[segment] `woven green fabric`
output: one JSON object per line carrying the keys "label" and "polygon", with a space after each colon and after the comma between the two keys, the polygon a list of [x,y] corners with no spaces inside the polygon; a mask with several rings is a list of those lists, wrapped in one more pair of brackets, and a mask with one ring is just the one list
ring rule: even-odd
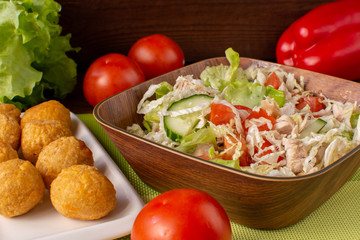
{"label": "woven green fabric", "polygon": [[[360,168],[352,177],[338,192],[311,214],[300,222],[288,227],[276,230],[262,230],[249,228],[233,222],[231,223],[233,235],[233,239],[239,240],[276,239],[304,239],[321,240],[338,239],[351,240],[360,239]],[[78,116],[95,136],[129,180],[145,203],[159,194],[159,193],[145,184],[141,180],[132,169],[91,114],[79,114]],[[127,236],[120,240],[131,238]]]}

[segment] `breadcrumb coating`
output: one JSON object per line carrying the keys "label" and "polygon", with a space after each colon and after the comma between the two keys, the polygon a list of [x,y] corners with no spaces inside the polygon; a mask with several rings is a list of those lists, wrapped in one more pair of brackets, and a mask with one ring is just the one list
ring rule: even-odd
{"label": "breadcrumb coating", "polygon": [[29,211],[39,203],[44,195],[45,189],[44,183],[38,170],[28,161],[20,159],[13,159],[0,163],[0,214],[6,217],[15,217],[26,213]]}
{"label": "breadcrumb coating", "polygon": [[68,168],[63,169],[59,175],[53,181],[50,188],[50,198],[53,205],[58,212],[64,216],[69,218],[85,220],[93,220],[101,218],[105,216],[115,209],[117,203],[116,196],[116,191],[113,185],[107,177],[101,173],[102,172],[93,166],[85,165],[74,165]]}
{"label": "breadcrumb coating", "polygon": [[93,155],[91,151],[86,145],[84,141],[80,140],[73,136],[65,136],[67,137],[62,137],[50,143],[43,148],[39,154],[38,159],[36,163],[36,167],[40,172],[44,180],[46,187],[49,188],[51,183],[63,169],[67,168],[73,165],[82,164],[91,165],[91,167],[94,163]]}

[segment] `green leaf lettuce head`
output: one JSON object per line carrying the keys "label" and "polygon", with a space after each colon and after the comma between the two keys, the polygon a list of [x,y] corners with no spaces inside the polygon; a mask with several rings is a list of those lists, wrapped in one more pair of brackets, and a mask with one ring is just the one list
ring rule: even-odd
{"label": "green leaf lettuce head", "polygon": [[7,103],[12,103],[22,110],[52,98],[64,98],[68,93],[72,92],[76,84],[76,63],[65,54],[69,51],[78,51],[78,48],[72,48],[70,44],[71,35],[60,36],[62,29],[58,22],[61,5],[53,0],[24,0],[20,1],[0,1],[0,102]]}

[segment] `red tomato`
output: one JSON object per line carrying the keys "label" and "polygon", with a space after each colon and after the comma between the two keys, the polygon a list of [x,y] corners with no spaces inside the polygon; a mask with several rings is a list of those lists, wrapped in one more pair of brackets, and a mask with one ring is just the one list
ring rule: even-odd
{"label": "red tomato", "polygon": [[250,156],[249,156],[247,147],[245,137],[241,135],[236,139],[230,135],[226,135],[228,136],[230,141],[229,142],[227,138],[224,138],[224,149],[228,149],[224,155],[223,154],[222,159],[227,160],[231,160],[235,152],[235,147],[237,147],[233,144],[238,141],[238,139],[240,140],[242,144],[242,148],[241,149],[243,152],[239,159],[239,165],[242,166],[250,166]]}
{"label": "red tomato", "polygon": [[[212,123],[216,125],[225,124],[229,123],[231,119],[232,119],[235,117],[235,113],[233,111],[230,107],[220,103],[211,103],[211,107],[210,120]],[[249,114],[252,110],[250,108],[243,106],[239,105],[235,105],[234,107],[239,110],[245,110],[249,112]]]}
{"label": "red tomato", "polygon": [[239,110],[245,110],[246,111],[250,114],[252,111],[252,109],[248,107],[240,105],[234,105],[235,108]]}
{"label": "red tomato", "polygon": [[217,125],[226,124],[230,122],[230,120],[234,118],[235,116],[235,115],[232,109],[229,107],[223,104],[215,103],[211,103],[210,107],[211,107],[210,117],[210,121],[214,124]]}
{"label": "red tomato", "polygon": [[178,44],[174,41],[166,36],[159,34],[155,34],[140,39],[131,47],[128,56],[139,64],[145,75],[147,80],[157,76],[161,75],[176,69],[184,66],[184,55],[182,50]]}
{"label": "red tomato", "polygon": [[[264,149],[271,146],[273,144],[271,143],[265,138],[262,139],[264,139],[264,143],[262,144],[260,148],[263,150]],[[261,153],[259,157],[265,156],[266,155],[272,153],[272,149],[271,151],[270,149]],[[255,149],[255,153],[259,152],[258,151],[258,149]]]}
{"label": "red tomato", "polygon": [[317,97],[307,96],[307,97],[299,99],[298,103],[296,106],[296,108],[300,110],[304,108],[307,105],[309,105],[311,113],[312,112],[317,112],[326,108],[325,103],[324,105],[321,101],[322,99],[321,97]]}
{"label": "red tomato", "polygon": [[273,88],[277,89],[279,88],[281,84],[280,80],[275,72],[272,72],[269,76],[266,83],[265,82],[265,86],[269,86],[270,84]]}
{"label": "red tomato", "polygon": [[150,239],[165,240],[185,240],[189,239],[204,240],[230,240],[232,235],[230,221],[223,207],[212,197],[205,192],[193,189],[175,189],[161,194],[153,199],[143,208],[135,219],[131,233],[131,240],[146,240]]}
{"label": "red tomato", "polygon": [[83,92],[86,99],[90,105],[94,106],[103,100],[121,91],[145,81],[145,75],[137,64],[125,55],[114,53],[103,56],[95,60],[88,69],[85,75],[83,83]]}
{"label": "red tomato", "polygon": [[[264,139],[264,143],[262,144],[260,148],[263,150],[264,149],[273,145],[273,144],[269,142],[266,138],[262,138]],[[268,154],[270,154],[274,152],[270,149],[267,150],[261,153],[258,157],[262,157]],[[284,159],[282,156],[279,156],[277,162],[279,162]],[[257,148],[255,148],[255,154],[260,150]],[[269,163],[261,162],[263,164],[267,164]]]}
{"label": "red tomato", "polygon": [[[256,119],[258,119],[262,117],[267,119],[271,121],[272,125],[274,125],[276,121],[276,119],[272,116],[267,114],[266,110],[260,108],[258,112],[256,111],[252,111],[245,121],[255,118]],[[260,126],[258,126],[258,130],[261,131],[266,131],[270,130],[267,125],[268,124],[264,124]]]}

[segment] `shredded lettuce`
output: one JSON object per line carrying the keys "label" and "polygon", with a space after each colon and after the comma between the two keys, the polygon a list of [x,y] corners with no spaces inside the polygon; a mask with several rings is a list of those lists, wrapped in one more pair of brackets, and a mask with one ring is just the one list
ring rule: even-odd
{"label": "shredded lettuce", "polygon": [[0,102],[7,103],[12,103],[22,110],[26,109],[50,98],[64,98],[67,94],[71,92],[76,84],[76,63],[65,54],[69,51],[78,51],[80,48],[72,48],[70,44],[71,35],[60,36],[62,29],[58,22],[61,5],[53,0],[20,0],[16,1],[0,1]]}
{"label": "shredded lettuce", "polygon": [[239,158],[235,160],[231,160],[215,159],[210,159],[210,161],[211,161],[218,164],[233,168],[237,169],[241,169],[239,162]]}
{"label": "shredded lettuce", "polygon": [[359,117],[359,113],[353,113],[351,116],[350,120],[351,126],[352,128],[356,128],[357,126],[358,121]]}
{"label": "shredded lettuce", "polygon": [[267,86],[266,89],[266,95],[274,99],[280,108],[284,106],[285,104],[285,95],[283,91],[276,89],[270,86]]}
{"label": "shredded lettuce", "polygon": [[198,144],[205,143],[212,143],[216,146],[216,137],[214,132],[212,128],[208,127],[209,128],[203,128],[197,131],[186,136],[181,140],[180,144],[176,149],[180,151],[187,152],[189,152],[195,148]]}
{"label": "shredded lettuce", "polygon": [[[146,138],[187,153],[202,157],[212,162],[255,174],[283,177],[308,174],[319,170],[329,165],[360,144],[359,106],[355,103],[344,103],[332,100],[320,94],[326,108],[313,113],[308,105],[301,109],[296,108],[299,99],[312,94],[309,90],[305,92],[303,76],[296,80],[294,74],[288,73],[276,67],[261,67],[253,65],[246,69],[239,68],[240,55],[230,48],[226,50],[226,55],[229,65],[221,65],[205,68],[198,79],[193,79],[192,75],[178,77],[173,88],[165,83],[150,86],[138,106],[138,113],[144,114],[144,121],[143,126],[148,130],[142,131],[134,127],[128,129],[133,132],[138,132]],[[181,117],[186,118],[201,110],[201,115],[195,118],[199,122],[189,131],[185,133],[181,141],[176,142],[166,136],[163,116]],[[211,102],[182,109],[168,109],[170,104],[195,94],[205,94],[213,98]],[[320,118],[327,123],[320,131],[312,131],[303,137],[299,136],[305,127]],[[268,75],[275,70],[282,82],[278,90],[270,86],[265,86]],[[257,112],[261,107],[270,116],[274,117],[274,121],[264,116],[248,119],[249,111],[236,105],[245,106]],[[229,122],[219,123],[212,122],[212,116],[222,117],[219,114],[229,114]],[[245,151],[251,159],[250,166],[240,166],[240,158]],[[217,104],[225,105],[223,111],[212,109]],[[266,131],[262,126],[268,126]]]}
{"label": "shredded lettuce", "polygon": [[228,86],[224,91],[224,96],[226,101],[230,102],[234,105],[240,105],[245,106],[250,108],[254,108],[255,106],[259,106],[261,102],[265,97],[266,91],[266,87],[263,86],[257,83],[250,83],[246,78],[242,78],[241,82],[240,80],[236,81]]}
{"label": "shredded lettuce", "polygon": [[156,99],[158,99],[169,93],[169,92],[173,90],[173,86],[172,86],[167,82],[161,82],[159,88],[158,87],[155,91]]}
{"label": "shredded lettuce", "polygon": [[[285,95],[283,91],[275,89],[271,87],[266,87],[256,82],[250,82],[246,77],[243,71],[239,66],[239,60],[240,62],[239,54],[229,47],[225,52],[225,54],[227,59],[230,64],[229,66],[217,65],[219,66],[208,67],[201,73],[200,78],[204,81],[206,85],[224,92],[225,100],[235,105],[240,105],[252,108],[260,105],[261,100],[265,99],[265,96],[269,96],[275,100],[281,108],[285,103]],[[257,75],[261,75],[259,72]]]}

